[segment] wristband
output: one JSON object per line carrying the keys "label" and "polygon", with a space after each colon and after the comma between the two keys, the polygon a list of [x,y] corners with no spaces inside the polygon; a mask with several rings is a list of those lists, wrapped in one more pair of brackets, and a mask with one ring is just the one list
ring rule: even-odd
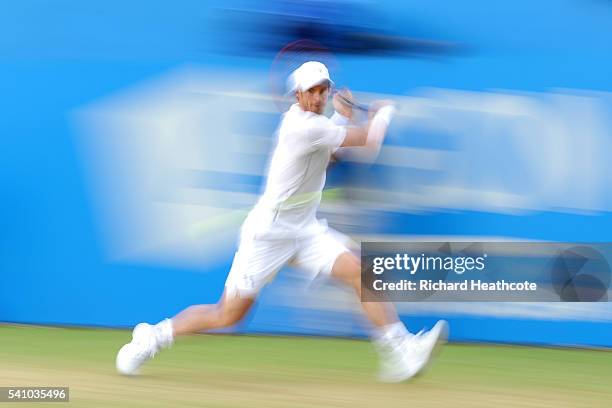
{"label": "wristband", "polygon": [[384,121],[387,125],[387,127],[390,123],[394,115],[397,110],[394,106],[390,105],[388,105],[383,107],[378,110],[375,116],[375,118],[379,118]]}

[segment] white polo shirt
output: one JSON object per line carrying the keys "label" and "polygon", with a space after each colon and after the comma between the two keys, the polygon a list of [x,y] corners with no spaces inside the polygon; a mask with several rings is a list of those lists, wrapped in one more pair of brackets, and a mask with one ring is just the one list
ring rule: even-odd
{"label": "white polo shirt", "polygon": [[292,238],[315,234],[321,231],[316,215],[326,178],[326,171],[332,152],[342,144],[346,135],[346,127],[337,125],[325,116],[303,110],[295,103],[283,116],[277,132],[277,143],[270,162],[265,191],[243,226],[243,233],[246,228],[257,237],[265,239]]}

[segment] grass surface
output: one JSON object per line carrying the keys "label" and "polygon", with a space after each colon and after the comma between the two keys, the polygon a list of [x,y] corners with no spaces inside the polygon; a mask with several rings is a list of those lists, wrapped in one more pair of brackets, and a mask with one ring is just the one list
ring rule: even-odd
{"label": "grass surface", "polygon": [[[162,353],[144,369],[141,377],[121,377],[114,372],[115,353],[130,337],[129,331],[0,326],[0,386],[69,386],[71,403],[54,403],[48,406],[93,407],[236,407],[244,408],[343,407],[389,408],[394,407],[612,407],[612,353],[608,351],[467,345],[447,345],[429,372],[410,383],[392,385],[375,382],[376,356],[368,342],[335,339],[228,336],[196,336],[181,340],[170,350]],[[41,403],[2,403],[2,407],[40,407]]]}

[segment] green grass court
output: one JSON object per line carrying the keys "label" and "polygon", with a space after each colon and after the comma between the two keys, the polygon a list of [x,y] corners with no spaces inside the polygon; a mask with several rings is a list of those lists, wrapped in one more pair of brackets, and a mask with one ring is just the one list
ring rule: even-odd
{"label": "green grass court", "polygon": [[612,352],[606,351],[477,345],[447,345],[428,373],[410,383],[389,385],[375,382],[376,356],[367,341],[334,339],[205,335],[183,339],[169,351],[161,354],[146,367],[141,377],[128,378],[117,375],[114,368],[115,353],[130,337],[129,331],[9,326],[0,326],[0,386],[70,386],[70,403],[1,403],[5,406],[136,407],[225,407],[248,408],[337,407],[389,408],[394,407],[556,407],[612,407]]}

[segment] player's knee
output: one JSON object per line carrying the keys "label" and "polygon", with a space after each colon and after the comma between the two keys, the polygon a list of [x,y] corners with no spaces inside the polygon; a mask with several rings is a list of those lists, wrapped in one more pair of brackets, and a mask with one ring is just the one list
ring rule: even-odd
{"label": "player's knee", "polygon": [[351,278],[350,282],[350,286],[357,292],[360,293],[361,291],[361,280],[360,275],[358,275],[356,276]]}
{"label": "player's knee", "polygon": [[219,317],[220,325],[223,327],[234,325],[244,318],[244,317],[249,309],[240,309],[232,308],[232,309],[225,307],[221,307],[219,313]]}
{"label": "player's knee", "polygon": [[356,275],[360,275],[360,260],[353,254],[349,252],[344,252],[337,257],[332,268],[332,275],[342,280],[346,280]]}
{"label": "player's knee", "polygon": [[361,286],[361,279],[360,272],[351,271],[351,272],[344,275],[342,281],[348,286],[358,292],[360,292]]}
{"label": "player's knee", "polygon": [[360,287],[361,283],[361,270],[359,261],[355,261],[350,264],[347,269],[346,276],[346,280],[351,286],[356,288]]}

